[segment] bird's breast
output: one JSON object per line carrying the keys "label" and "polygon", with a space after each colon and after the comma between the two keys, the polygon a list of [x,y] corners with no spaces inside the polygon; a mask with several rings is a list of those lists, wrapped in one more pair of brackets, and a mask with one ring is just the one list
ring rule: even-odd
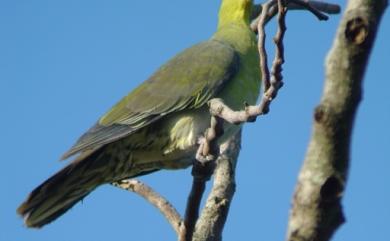
{"label": "bird's breast", "polygon": [[205,131],[208,127],[210,122],[210,115],[207,109],[203,107],[195,110],[190,110],[181,112],[176,114],[166,121],[167,128],[169,131],[168,135],[168,139],[169,145],[166,146],[163,151],[166,155],[176,151],[184,151],[197,145],[199,137],[203,135]]}

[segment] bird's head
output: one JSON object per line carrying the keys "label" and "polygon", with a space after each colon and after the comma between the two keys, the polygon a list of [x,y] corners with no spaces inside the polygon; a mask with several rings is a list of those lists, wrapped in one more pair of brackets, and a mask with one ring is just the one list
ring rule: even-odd
{"label": "bird's head", "polygon": [[222,1],[219,13],[219,24],[217,25],[221,26],[227,23],[239,21],[244,22],[249,24],[249,20],[251,13],[253,5],[253,0],[222,0]]}

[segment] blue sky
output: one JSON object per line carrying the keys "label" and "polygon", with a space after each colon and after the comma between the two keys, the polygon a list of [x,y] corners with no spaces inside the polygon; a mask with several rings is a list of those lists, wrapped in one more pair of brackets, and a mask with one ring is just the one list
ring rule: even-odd
{"label": "blue sky", "polygon": [[[57,160],[80,135],[125,94],[144,80],[163,63],[180,51],[211,36],[215,29],[219,4],[217,0],[180,1],[176,0],[159,1],[121,0],[114,1],[92,0],[76,1],[22,0],[0,1],[0,100],[2,112],[0,120],[1,136],[2,172],[0,179],[2,198],[0,209],[0,240],[56,241],[149,240],[175,240],[175,234],[160,213],[139,197],[107,185],[98,189],[58,220],[40,230],[26,229],[14,210],[32,189],[66,164]],[[319,22],[307,12],[291,12],[288,16],[286,42],[285,86],[272,106],[270,114],[259,119],[256,123],[244,127],[243,146],[237,169],[237,190],[224,233],[224,240],[284,240],[291,197],[310,135],[313,109],[320,99],[324,75],[324,58],[331,45],[340,16],[334,16],[327,22]],[[370,62],[364,84],[364,96],[356,120],[352,146],[352,161],[347,189],[343,203],[347,220],[332,240],[373,240],[382,241],[389,240],[388,221],[390,217],[389,165],[390,149],[390,111],[388,69],[390,50],[389,44],[390,28],[385,26],[390,20],[389,13],[384,18]],[[190,170],[157,172],[142,179],[168,198],[182,213],[191,182]],[[271,24],[268,29],[272,32],[275,27]]]}

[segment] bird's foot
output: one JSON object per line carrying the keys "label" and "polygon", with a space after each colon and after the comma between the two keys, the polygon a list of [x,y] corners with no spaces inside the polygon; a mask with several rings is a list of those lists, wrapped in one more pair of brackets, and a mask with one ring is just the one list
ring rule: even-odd
{"label": "bird's foot", "polygon": [[198,178],[206,181],[209,180],[214,170],[215,166],[215,161],[216,157],[214,155],[210,154],[210,150],[209,152],[210,147],[206,139],[207,138],[201,137],[198,141],[199,145],[193,165],[192,174],[194,178]]}

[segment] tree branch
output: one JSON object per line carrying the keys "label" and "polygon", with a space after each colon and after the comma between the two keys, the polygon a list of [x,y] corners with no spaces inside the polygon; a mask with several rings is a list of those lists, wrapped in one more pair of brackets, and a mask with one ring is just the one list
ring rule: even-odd
{"label": "tree branch", "polygon": [[[307,0],[302,1],[302,0],[297,1],[295,0],[290,0],[287,4],[288,10],[308,10],[312,12],[318,19],[323,20],[327,20],[328,17],[323,13],[330,14],[338,14],[340,11],[340,6],[336,4],[333,4],[321,1]],[[257,32],[257,28],[260,18],[260,14],[262,11],[263,7],[260,3],[254,7],[252,14],[252,21],[250,25],[251,29],[255,32]],[[269,22],[268,21],[277,14],[278,10],[276,5],[276,1],[272,1],[274,2],[269,6],[266,17],[265,22]]]}
{"label": "tree branch", "polygon": [[341,202],[346,184],[350,157],[350,147],[351,135],[356,111],[361,98],[361,86],[368,60],[375,38],[380,20],[384,10],[387,5],[387,0],[350,0],[339,27],[334,44],[329,53],[326,63],[326,77],[323,95],[319,106],[315,109],[314,116],[313,132],[298,180],[293,200],[293,204],[288,225],[287,240],[292,241],[325,241],[330,239],[336,230],[345,220],[342,210]]}
{"label": "tree branch", "polygon": [[278,0],[278,16],[277,20],[278,24],[278,29],[276,34],[274,38],[274,42],[276,46],[275,55],[271,71],[271,78],[270,82],[271,84],[267,90],[266,88],[260,106],[268,112],[271,101],[275,98],[277,94],[279,89],[283,86],[282,66],[284,62],[284,46],[283,41],[286,30],[286,25],[285,20],[287,12],[286,1],[284,0]]}
{"label": "tree branch", "polygon": [[199,216],[200,205],[203,195],[205,189],[206,183],[210,178],[214,171],[215,167],[215,161],[220,152],[219,151],[219,147],[217,143],[218,138],[223,134],[223,120],[218,117],[211,115],[211,119],[210,126],[206,131],[204,137],[200,141],[199,147],[196,154],[196,158],[193,164],[192,172],[193,180],[192,187],[188,198],[186,210],[185,215],[185,230],[184,228],[185,233],[184,236],[186,241],[191,241],[196,222]]}
{"label": "tree branch", "polygon": [[[340,13],[340,6],[337,4],[328,3],[323,1],[307,0],[302,1],[308,4],[312,6],[311,7],[321,12],[329,14],[336,14]],[[293,1],[291,1],[288,5],[288,9],[291,10],[302,10],[307,8],[305,7],[304,7],[300,4],[298,4]]]}
{"label": "tree branch", "polygon": [[262,78],[263,89],[267,91],[270,86],[270,75],[268,65],[268,60],[267,53],[265,47],[265,43],[266,35],[265,28],[268,11],[272,4],[274,4],[273,1],[269,1],[263,5],[262,9],[257,26],[256,26],[258,34],[258,48],[260,60],[261,80]]}
{"label": "tree branch", "polygon": [[321,11],[314,7],[308,2],[301,0],[289,0],[291,6],[292,3],[292,8],[297,9],[305,9],[309,11],[318,18],[318,20],[322,21],[324,20],[328,20],[328,16],[322,13]]}
{"label": "tree branch", "polygon": [[183,227],[183,222],[180,215],[177,211],[166,199],[156,192],[150,187],[138,180],[134,179],[129,179],[127,180],[123,180],[112,184],[113,186],[129,191],[133,192],[141,196],[150,203],[158,209],[168,221],[179,237],[183,231],[184,225]]}
{"label": "tree branch", "polygon": [[193,241],[218,241],[222,240],[222,233],[225,222],[226,221],[229,209],[235,190],[235,171],[236,163],[240,149],[241,139],[241,130],[221,146],[221,154],[217,160],[217,165],[214,172],[214,183],[210,194],[207,199],[206,204],[197,222],[193,236]]}

